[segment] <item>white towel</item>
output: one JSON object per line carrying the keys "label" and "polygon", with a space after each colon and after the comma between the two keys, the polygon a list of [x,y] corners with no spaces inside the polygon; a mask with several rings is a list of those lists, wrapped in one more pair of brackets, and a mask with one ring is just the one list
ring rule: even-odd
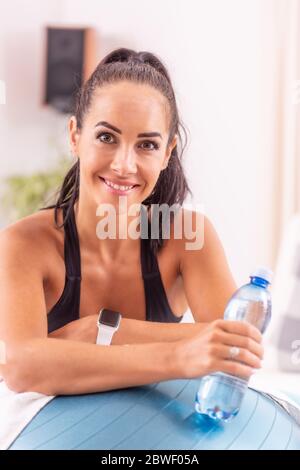
{"label": "white towel", "polygon": [[16,393],[10,390],[6,385],[3,379],[0,376],[0,450],[7,450],[21,432],[37,413],[49,402],[55,397],[33,392]]}

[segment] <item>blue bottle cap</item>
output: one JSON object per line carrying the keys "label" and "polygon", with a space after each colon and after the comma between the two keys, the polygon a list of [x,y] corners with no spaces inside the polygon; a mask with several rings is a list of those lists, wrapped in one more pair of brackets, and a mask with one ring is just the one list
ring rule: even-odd
{"label": "blue bottle cap", "polygon": [[250,275],[250,277],[258,277],[263,279],[270,283],[272,282],[273,275],[273,271],[267,267],[263,266],[258,266]]}

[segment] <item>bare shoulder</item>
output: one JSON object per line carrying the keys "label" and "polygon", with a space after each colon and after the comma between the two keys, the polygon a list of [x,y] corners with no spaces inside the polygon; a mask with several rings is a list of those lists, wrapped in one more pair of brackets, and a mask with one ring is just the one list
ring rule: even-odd
{"label": "bare shoulder", "polygon": [[54,219],[54,210],[50,209],[37,212],[21,219],[9,225],[0,231],[0,248],[1,256],[10,257],[14,256],[19,264],[24,268],[23,262],[28,263],[28,267],[38,267],[44,275],[46,271],[47,261],[54,253],[58,251],[61,244],[62,234],[55,226]]}
{"label": "bare shoulder", "polygon": [[210,219],[204,213],[183,209],[184,218],[182,223],[184,227],[182,238],[178,243],[178,250],[180,253],[180,271],[183,281],[184,289],[190,310],[191,310],[196,321],[210,321],[222,317],[227,302],[237,287],[230,268],[223,245],[214,225]]}
{"label": "bare shoulder", "polygon": [[187,257],[195,255],[202,260],[207,257],[218,256],[223,248],[221,242],[220,238],[214,225],[210,219],[202,212],[193,211],[184,209],[184,227],[185,227],[183,239],[184,245],[183,255]]}
{"label": "bare shoulder", "polygon": [[180,259],[180,264],[184,261],[185,257],[191,256],[197,252],[203,251],[205,235],[206,237],[210,237],[212,231],[214,231],[212,224],[206,216],[203,213],[181,207],[177,212],[172,223],[170,233],[170,248],[175,253],[177,253]]}
{"label": "bare shoulder", "polygon": [[196,256],[199,261],[203,261],[207,258],[218,257],[223,249],[220,238],[214,225],[208,216],[203,212],[182,208],[177,214],[174,221],[174,228],[172,232],[172,238],[174,247],[180,254],[180,267],[183,267],[183,264]]}
{"label": "bare shoulder", "polygon": [[161,259],[164,259],[166,264],[176,269],[177,277],[180,278],[182,273],[181,269],[183,261],[187,253],[195,253],[196,249],[201,250],[203,243],[203,215],[193,211],[181,207],[178,211],[175,212],[171,223],[169,229],[165,231],[164,246],[159,255]]}

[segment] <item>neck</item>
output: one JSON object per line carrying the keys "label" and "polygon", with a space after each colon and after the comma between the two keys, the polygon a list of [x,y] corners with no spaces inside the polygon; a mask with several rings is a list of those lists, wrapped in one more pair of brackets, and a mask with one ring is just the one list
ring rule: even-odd
{"label": "neck", "polygon": [[[140,253],[140,237],[138,233],[140,229],[139,223],[140,211],[133,216],[129,215],[127,210],[123,212],[117,210],[109,215],[108,211],[102,211],[101,205],[97,206],[86,202],[80,198],[74,205],[74,211],[81,252],[87,252],[96,256],[98,261],[100,259],[102,263],[128,263],[128,256],[131,260],[136,255],[139,259]],[[135,238],[130,234],[135,232]]]}

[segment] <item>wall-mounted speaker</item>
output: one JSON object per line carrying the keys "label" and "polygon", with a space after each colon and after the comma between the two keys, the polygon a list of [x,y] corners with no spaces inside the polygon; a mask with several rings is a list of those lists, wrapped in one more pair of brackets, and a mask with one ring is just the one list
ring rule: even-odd
{"label": "wall-mounted speaker", "polygon": [[82,84],[89,76],[92,72],[95,65],[95,31],[91,28],[74,28],[68,27],[64,28],[50,27],[46,27],[46,62],[44,103],[49,105],[63,113],[68,113],[73,112],[76,93]]}

